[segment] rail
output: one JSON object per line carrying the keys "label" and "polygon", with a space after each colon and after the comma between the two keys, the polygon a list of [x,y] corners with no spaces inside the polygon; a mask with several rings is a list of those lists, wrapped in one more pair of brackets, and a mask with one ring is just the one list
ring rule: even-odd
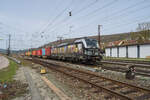
{"label": "rail", "polygon": [[[60,65],[52,63],[50,63],[43,61],[35,59],[32,59],[33,62],[38,63],[46,67],[48,67],[56,71],[58,71],[67,75],[68,76],[73,77],[84,82],[92,85],[92,86],[100,89],[104,92],[109,94],[110,95],[114,95],[112,96],[117,97],[121,99],[122,100],[144,100],[144,99],[146,100],[150,98],[150,90],[145,88],[139,87],[126,83],[110,79],[99,75],[95,73],[89,71],[85,71],[73,68]],[[126,92],[120,91],[118,93],[117,89],[120,89],[124,90],[124,88],[127,88]],[[134,95],[131,93],[135,93],[139,94],[139,96],[135,95]],[[105,84],[106,85],[102,85],[104,82]],[[105,83],[109,83],[110,84],[107,84]],[[130,96],[131,94],[133,95],[131,96]],[[94,82],[93,80],[94,78]]]}

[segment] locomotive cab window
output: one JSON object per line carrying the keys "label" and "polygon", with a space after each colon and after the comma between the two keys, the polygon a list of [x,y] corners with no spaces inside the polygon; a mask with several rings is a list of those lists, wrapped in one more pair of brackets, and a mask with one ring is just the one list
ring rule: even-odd
{"label": "locomotive cab window", "polygon": [[94,39],[85,39],[87,47],[88,48],[99,48],[98,43],[98,41]]}

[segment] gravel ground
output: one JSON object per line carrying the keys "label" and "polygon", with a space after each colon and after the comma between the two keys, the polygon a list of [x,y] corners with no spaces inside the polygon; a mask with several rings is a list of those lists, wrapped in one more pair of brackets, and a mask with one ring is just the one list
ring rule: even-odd
{"label": "gravel ground", "polygon": [[[40,72],[40,68],[42,68],[42,66],[37,64],[32,63],[32,68],[30,67],[25,67],[27,70],[28,68],[28,71],[30,74],[34,82],[36,87],[39,91],[40,95],[42,99],[43,100],[60,100],[60,98],[55,94],[53,90],[50,89],[47,85],[41,78],[41,74],[38,72]],[[82,100],[84,99],[79,99],[78,96],[75,95],[71,92],[75,89],[73,89],[64,84],[59,81],[58,80],[56,76],[55,78],[55,74],[51,73],[52,72],[47,72],[47,74],[43,74],[43,76],[45,76],[58,88],[65,93],[68,97],[73,98],[70,100]],[[20,67],[15,76],[14,79],[19,80],[24,83],[27,83],[27,80],[24,74],[24,67],[21,67]],[[31,92],[29,87],[28,90],[29,88],[29,93],[25,94],[24,96],[18,97],[12,100],[32,100],[32,97]],[[48,69],[46,70],[48,71]]]}
{"label": "gravel ground", "polygon": [[125,78],[125,74],[120,72],[113,71],[107,70],[103,70],[99,68],[100,69],[95,70],[94,68],[89,68],[91,67],[84,66],[73,64],[68,63],[66,62],[62,62],[51,60],[46,60],[49,62],[56,63],[62,65],[62,64],[70,67],[76,68],[80,68],[84,70],[87,70],[94,71],[94,72],[106,77],[117,80],[124,82],[127,82],[131,84],[147,88],[150,88],[150,77],[144,77],[136,75],[135,79],[131,80],[129,80]]}
{"label": "gravel ground", "polygon": [[[66,94],[68,91],[72,93],[69,95],[73,95],[72,94],[76,96],[77,97],[79,98],[74,100],[120,100],[107,94],[102,92],[96,88],[92,87],[91,86],[91,85],[78,80],[71,77],[69,77],[61,73],[49,70],[50,73],[55,75],[55,78],[53,79],[56,79],[60,81],[62,85],[63,84],[64,85],[63,88]],[[48,77],[52,77],[50,76],[52,75],[48,76]],[[65,87],[66,85],[67,87],[67,88]],[[58,86],[60,86],[59,84]]]}
{"label": "gravel ground", "polygon": [[[57,76],[56,78],[56,73],[54,73],[50,70],[47,68],[46,67],[47,74],[44,74],[44,76],[48,78],[53,84],[63,92],[69,97],[72,99],[70,100],[82,100],[78,98],[78,95],[74,95],[73,90],[75,90],[71,88],[73,87],[69,87],[69,86],[65,84],[60,81],[59,80]],[[39,72],[37,73],[39,73],[40,69],[42,66],[37,64],[34,64],[32,71],[34,71],[34,73]],[[53,91],[50,92],[53,92],[48,94],[52,94],[53,93],[54,95]],[[55,95],[52,97],[54,98],[57,96]],[[34,76],[35,74],[37,78],[38,77],[35,73]],[[35,71],[34,69],[36,69],[36,72]],[[42,80],[41,82],[43,82]]]}
{"label": "gravel ground", "polygon": [[107,71],[103,71],[99,72],[99,74],[112,79],[118,80],[124,82],[125,82],[138,86],[148,88],[150,88],[150,78],[148,77],[144,77],[137,75],[136,75],[135,79],[131,80],[129,80],[125,78],[125,74],[124,73],[112,71],[106,70]]}
{"label": "gravel ground", "polygon": [[[14,77],[15,80],[18,80],[22,82],[23,83],[29,84],[28,83],[24,75],[24,70],[23,72],[24,68],[23,67],[19,67],[17,71],[15,76]],[[27,93],[20,97],[18,97],[12,100],[31,100],[31,96],[30,92]],[[29,91],[29,87],[26,89]]]}
{"label": "gravel ground", "polygon": [[6,68],[9,64],[9,60],[5,57],[0,55],[0,69]]}
{"label": "gravel ground", "polygon": [[[26,68],[27,70],[25,71],[28,71],[30,73],[31,77],[32,78],[34,82],[35,88],[39,90],[40,96],[42,100],[59,100],[59,99],[55,93],[51,90],[49,88],[44,82],[41,78],[40,76],[42,76],[35,71],[36,70],[29,68],[31,67],[27,67],[23,68],[25,67],[20,67],[18,71],[17,72],[17,73],[14,78],[14,79],[19,80],[24,83],[28,83],[26,78],[24,74],[24,69]],[[28,88],[29,92],[24,95],[25,96],[18,97],[12,100],[33,100],[32,94],[30,88],[32,87]]]}
{"label": "gravel ground", "polygon": [[[105,100],[105,99],[118,100],[115,98],[110,98],[110,96],[106,96],[107,94],[101,92],[97,93],[93,93],[93,91],[96,92],[98,91],[94,88],[91,89],[89,84],[85,85],[85,83],[79,82],[79,81],[72,78],[68,78],[68,77],[60,73],[50,70],[46,68],[46,70],[49,72],[46,74],[44,74],[52,83],[67,95],[74,100],[100,100],[98,99]],[[123,73],[112,71],[106,70],[102,70],[100,69],[96,70],[93,68],[91,68],[84,66],[73,64],[68,63],[66,62],[62,62],[50,60],[46,60],[49,62],[57,63],[58,64],[67,66],[75,68],[80,68],[84,70],[89,70],[94,71],[99,74],[104,76],[107,77],[117,80],[130,83],[135,85],[144,87],[149,88],[150,88],[150,78],[138,76],[133,80],[129,80],[125,79],[125,77]],[[39,78],[40,76],[39,71],[42,66],[37,64],[32,63],[32,69],[30,69],[30,71],[31,75],[35,82],[36,84],[37,82],[36,87],[38,88],[43,99],[44,100],[59,100],[59,99],[55,93],[50,89],[47,86],[42,80],[43,79]],[[105,98],[106,97],[108,98]]]}
{"label": "gravel ground", "polygon": [[34,70],[35,69],[30,69],[30,72],[32,77],[35,82],[36,87],[38,88],[41,96],[42,100],[59,100],[58,96],[49,88],[41,78],[41,75]]}
{"label": "gravel ground", "polygon": [[[56,88],[57,87],[62,91],[69,97],[72,99],[70,100],[81,100],[81,97],[80,99],[79,95],[75,95],[73,91],[74,91],[74,88],[73,88],[69,86],[63,82],[62,82],[60,78],[56,77],[56,73],[54,73],[50,70],[49,69],[49,73],[45,75],[50,81],[51,79],[51,83],[52,81],[54,85],[55,83]],[[58,77],[60,75],[59,73]],[[84,99],[82,99],[82,100],[83,100]]]}
{"label": "gravel ground", "polygon": [[[115,98],[110,97],[112,96],[106,96],[107,94],[99,92],[98,94],[97,91],[97,90],[93,88],[92,90],[87,83],[87,85],[84,84],[86,83],[82,83],[77,80],[70,78],[69,78],[63,74],[53,71],[51,73],[55,74],[55,76],[59,81],[68,86],[73,88],[73,90],[72,90],[75,96],[76,94],[80,99],[78,100],[99,100],[99,99],[103,100],[107,99],[106,100],[110,99],[113,100],[118,100]],[[118,80],[123,82],[127,82],[134,85],[143,87],[148,88],[150,88],[150,78],[148,77],[147,77],[135,76],[137,77],[133,80],[129,80],[125,79],[125,75],[123,73],[119,72],[112,71],[99,69],[97,70],[93,69],[95,68],[90,68],[83,66],[81,66],[77,65],[64,62],[55,61],[51,60],[46,60],[49,62],[56,63],[62,65],[64,65],[70,67],[76,68],[80,68],[84,70],[89,70],[94,71],[99,74],[105,77],[112,78],[110,79]],[[94,94],[93,92],[94,90]]]}

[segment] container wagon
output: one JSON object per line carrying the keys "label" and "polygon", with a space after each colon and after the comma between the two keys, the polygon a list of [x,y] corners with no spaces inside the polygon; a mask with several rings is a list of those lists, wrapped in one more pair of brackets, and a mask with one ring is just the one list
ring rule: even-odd
{"label": "container wagon", "polygon": [[47,47],[46,49],[45,47],[45,54],[47,58],[51,58],[51,47]]}

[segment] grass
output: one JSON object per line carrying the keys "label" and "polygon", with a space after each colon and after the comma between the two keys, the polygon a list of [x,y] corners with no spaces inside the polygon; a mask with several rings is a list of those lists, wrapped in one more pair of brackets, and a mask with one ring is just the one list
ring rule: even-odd
{"label": "grass", "polygon": [[25,66],[33,66],[32,62],[33,63],[34,62],[27,60],[22,59],[24,58],[19,58],[19,60],[20,60],[22,65]]}
{"label": "grass", "polygon": [[1,70],[0,71],[0,82],[8,82],[13,81],[13,75],[17,74],[16,73],[16,71],[18,67],[17,63],[13,62],[15,61],[9,60],[9,66],[8,67]]}
{"label": "grass", "polygon": [[150,58],[128,58],[118,57],[120,58],[116,57],[103,57],[104,61],[105,60],[109,59],[107,60],[111,59],[114,60],[112,59],[116,60],[114,59],[121,60],[127,60],[140,61],[150,61]]}

